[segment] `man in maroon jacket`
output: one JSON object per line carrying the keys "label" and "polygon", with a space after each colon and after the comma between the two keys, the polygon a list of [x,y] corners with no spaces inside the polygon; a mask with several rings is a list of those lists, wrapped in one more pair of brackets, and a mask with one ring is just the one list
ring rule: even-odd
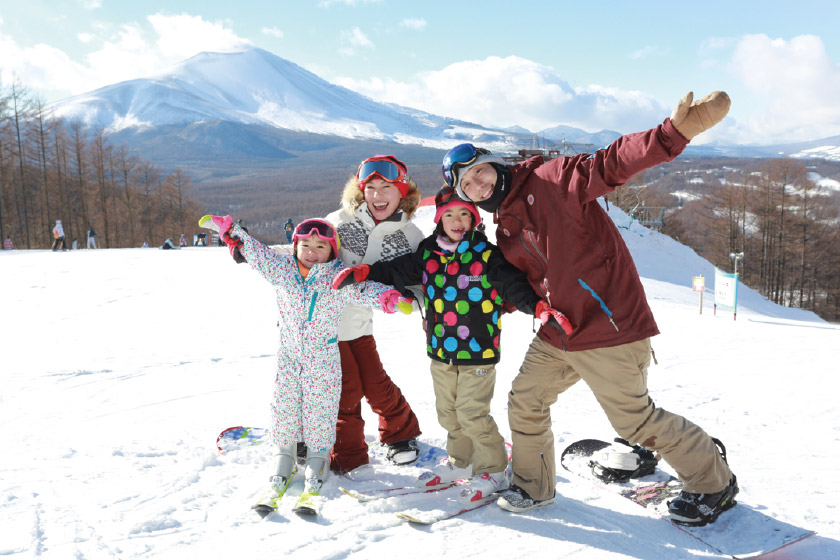
{"label": "man in maroon jacket", "polygon": [[513,481],[497,502],[505,510],[522,512],[553,503],[555,488],[555,454],[549,406],[566,390],[582,378],[593,392],[619,436],[657,452],[673,467],[685,485],[683,493],[669,505],[672,520],[687,524],[704,524],[715,520],[720,512],[733,505],[738,485],[715,441],[693,422],[655,406],[647,391],[647,371],[651,355],[650,338],[659,332],[628,248],[597,199],[627,182],[634,174],[677,157],[693,137],[718,123],[728,112],[730,101],[725,92],[715,92],[692,104],[693,94],[686,94],[670,117],[654,129],[621,137],[603,151],[544,161],[539,155],[508,168],[502,158],[466,143],[451,149],[443,160],[444,178],[464,197],[495,216],[497,243],[506,258],[526,273],[533,288],[571,321],[573,332],[567,334],[550,323],[542,326],[530,347],[509,394],[509,415],[513,446]]}

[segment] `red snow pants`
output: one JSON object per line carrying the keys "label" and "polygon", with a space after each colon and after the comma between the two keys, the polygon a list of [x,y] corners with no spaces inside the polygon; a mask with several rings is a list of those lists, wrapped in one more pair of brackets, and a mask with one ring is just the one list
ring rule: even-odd
{"label": "red snow pants", "polygon": [[342,387],[337,424],[336,441],[331,453],[331,470],[338,472],[347,472],[369,462],[368,446],[365,440],[361,401],[364,397],[372,411],[379,415],[379,437],[381,442],[387,444],[414,438],[421,434],[418,421],[400,390],[385,371],[378,354],[373,336],[365,335],[353,340],[339,342],[342,373]]}

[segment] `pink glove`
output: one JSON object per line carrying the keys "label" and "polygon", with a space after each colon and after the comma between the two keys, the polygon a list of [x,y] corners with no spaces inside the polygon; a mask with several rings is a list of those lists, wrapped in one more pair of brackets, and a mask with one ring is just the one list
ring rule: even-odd
{"label": "pink glove", "polygon": [[573,329],[571,324],[564,314],[550,307],[548,303],[544,300],[540,300],[536,307],[536,317],[540,319],[542,326],[553,320],[552,324],[556,327],[562,329],[568,336],[572,333]]}
{"label": "pink glove", "polygon": [[350,285],[359,283],[366,280],[369,274],[370,266],[366,264],[363,264],[347,268],[340,271],[333,281],[332,286],[333,289],[340,289]]}
{"label": "pink glove", "polygon": [[222,236],[230,230],[233,225],[232,218],[228,215],[223,217],[211,215],[204,215],[199,221],[199,226],[203,228],[215,230]]}
{"label": "pink glove", "polygon": [[411,299],[403,297],[399,290],[391,289],[383,293],[380,297],[380,304],[383,311],[390,314],[395,313],[398,308],[405,313],[411,313]]}

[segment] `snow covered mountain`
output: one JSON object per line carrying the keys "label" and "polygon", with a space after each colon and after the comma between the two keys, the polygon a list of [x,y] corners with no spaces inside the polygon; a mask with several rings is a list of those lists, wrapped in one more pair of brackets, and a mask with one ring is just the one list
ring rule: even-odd
{"label": "snow covered mountain", "polygon": [[55,115],[70,120],[77,119],[94,128],[102,128],[111,133],[135,131],[139,133],[154,128],[191,125],[219,121],[357,139],[393,141],[397,143],[446,148],[458,141],[479,141],[486,145],[514,145],[518,135],[391,104],[379,103],[347,89],[330,83],[291,62],[262,49],[255,48],[236,53],[203,53],[192,57],[159,76],[122,82],[58,102],[52,106]]}
{"label": "snow covered mountain", "polygon": [[[514,152],[533,143],[533,133],[521,127],[492,128],[393,104],[381,103],[340,86],[332,84],[291,62],[259,48],[232,53],[201,53],[154,77],[121,82],[57,102],[50,107],[55,115],[70,120],[80,120],[93,129],[104,129],[119,141],[146,151],[155,152],[193,160],[201,158],[211,143],[215,149],[207,156],[214,161],[227,154],[286,158],[290,155],[280,147],[287,143],[300,144],[300,134],[319,134],[323,139],[307,141],[322,147],[338,139],[386,142],[445,150],[459,142],[475,142],[499,152]],[[796,157],[840,160],[840,136],[808,142],[775,146],[691,146],[688,151],[699,155],[742,157]],[[536,132],[538,136],[556,143],[577,144],[588,150],[608,144],[624,132],[609,131],[591,132],[563,125]]]}
{"label": "snow covered mountain", "polygon": [[599,147],[608,145],[622,135],[621,133],[606,129],[596,133],[592,133],[581,129],[565,125],[561,125],[543,130],[538,133],[541,137],[554,140],[558,144],[564,142],[568,143],[589,144]]}

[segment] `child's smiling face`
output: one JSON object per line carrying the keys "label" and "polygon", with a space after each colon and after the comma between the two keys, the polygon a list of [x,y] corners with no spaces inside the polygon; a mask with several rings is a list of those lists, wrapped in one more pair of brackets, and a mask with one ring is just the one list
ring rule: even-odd
{"label": "child's smiling face", "polygon": [[331,258],[332,248],[329,242],[320,238],[316,233],[310,236],[311,237],[298,239],[296,249],[296,258],[307,268],[311,268],[314,264],[328,262]]}
{"label": "child's smiling face", "polygon": [[469,209],[464,206],[455,206],[446,210],[441,217],[441,222],[445,235],[452,241],[460,241],[466,232],[471,231],[473,223],[473,216]]}

